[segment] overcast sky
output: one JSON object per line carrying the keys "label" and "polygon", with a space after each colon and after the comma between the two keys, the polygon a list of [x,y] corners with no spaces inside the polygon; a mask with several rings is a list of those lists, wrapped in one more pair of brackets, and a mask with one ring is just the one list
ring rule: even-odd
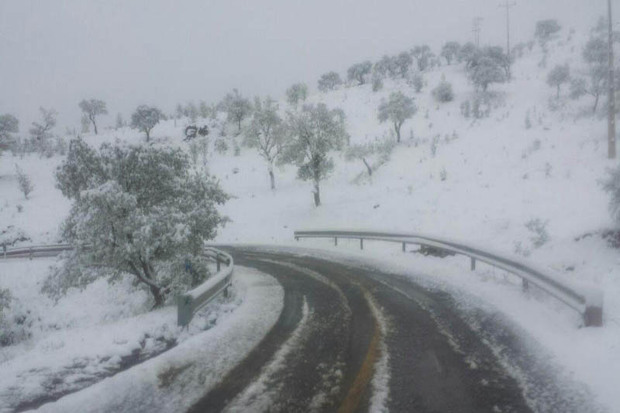
{"label": "overcast sky", "polygon": [[[304,81],[313,87],[319,75],[332,69],[344,73],[350,64],[366,59],[375,60],[384,54],[406,50],[417,44],[428,43],[436,50],[447,40],[472,41],[471,27],[474,16],[483,17],[481,43],[505,45],[505,10],[499,7],[502,0],[249,0],[0,0],[0,113],[13,113],[20,118],[21,132],[25,132],[41,106],[55,108],[60,114],[59,133],[68,125],[79,126],[80,113],[77,104],[83,98],[100,98],[107,102],[110,114],[102,120],[104,124],[113,124],[118,111],[127,118],[138,104],[155,104],[170,113],[178,102],[205,100],[214,103],[235,86],[246,96],[270,94],[278,98],[292,82]],[[564,27],[588,28],[607,10],[605,0],[517,0],[512,12],[514,41],[527,40],[532,37],[536,20],[556,17]]]}

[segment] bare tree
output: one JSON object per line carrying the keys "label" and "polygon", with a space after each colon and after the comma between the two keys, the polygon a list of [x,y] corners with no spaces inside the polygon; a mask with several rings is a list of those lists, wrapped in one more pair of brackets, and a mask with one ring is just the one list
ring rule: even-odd
{"label": "bare tree", "polygon": [[371,73],[372,67],[372,63],[369,61],[364,61],[364,62],[352,65],[347,72],[347,77],[349,81],[357,81],[358,85],[362,85],[366,83],[368,75]]}

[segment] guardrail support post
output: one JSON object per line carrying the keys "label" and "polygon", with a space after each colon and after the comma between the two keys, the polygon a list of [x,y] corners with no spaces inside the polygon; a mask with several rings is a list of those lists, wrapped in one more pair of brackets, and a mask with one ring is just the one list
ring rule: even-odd
{"label": "guardrail support post", "polygon": [[8,246],[4,245],[3,246],[4,259],[8,258],[7,257],[7,247]]}
{"label": "guardrail support post", "polygon": [[220,272],[221,265],[219,256],[216,255],[217,272]]}
{"label": "guardrail support post", "polygon": [[29,249],[29,260],[32,260],[33,258],[33,249],[31,246]]}
{"label": "guardrail support post", "polygon": [[598,306],[586,306],[584,317],[584,323],[586,327],[593,326],[602,326],[603,322],[602,307]]}
{"label": "guardrail support post", "polygon": [[406,250],[406,244],[404,241],[402,244],[402,252],[405,252]]}
{"label": "guardrail support post", "polygon": [[360,238],[360,248],[362,251],[364,247],[363,244],[363,240],[364,242],[363,238]]}
{"label": "guardrail support post", "polygon": [[522,286],[524,292],[529,291],[529,282],[524,277],[522,280]]}
{"label": "guardrail support post", "polygon": [[472,257],[471,260],[471,271],[474,271],[476,268],[476,259]]}
{"label": "guardrail support post", "polygon": [[337,246],[338,244],[338,239],[336,236],[334,239],[334,245]]}

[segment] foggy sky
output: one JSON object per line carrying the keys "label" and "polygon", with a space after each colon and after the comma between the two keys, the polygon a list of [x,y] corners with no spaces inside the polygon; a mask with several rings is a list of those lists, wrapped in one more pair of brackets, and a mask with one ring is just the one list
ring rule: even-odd
{"label": "foggy sky", "polygon": [[[235,86],[247,97],[269,94],[278,98],[291,83],[303,81],[313,88],[319,75],[333,69],[343,74],[351,64],[367,59],[376,60],[382,55],[407,50],[416,44],[429,43],[435,51],[447,40],[471,41],[472,18],[483,17],[481,43],[505,46],[505,11],[498,6],[504,0],[247,0],[0,0],[0,113],[12,113],[20,117],[20,131],[23,135],[37,115],[39,106],[55,108],[60,114],[56,133],[64,132],[65,125],[79,128],[80,111],[77,105],[82,98],[99,98],[107,102],[110,114],[102,119],[102,125],[113,125],[117,112],[128,119],[133,109],[143,103],[156,105],[170,113],[178,102],[205,100],[214,103]],[[588,28],[607,10],[604,0],[516,0],[517,5],[512,12],[512,34],[514,42],[532,39],[536,20],[556,17],[564,27]]]}

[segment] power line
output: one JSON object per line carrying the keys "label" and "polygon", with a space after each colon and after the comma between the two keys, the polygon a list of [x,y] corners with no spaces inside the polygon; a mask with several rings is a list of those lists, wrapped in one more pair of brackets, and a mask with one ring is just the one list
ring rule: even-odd
{"label": "power line", "polygon": [[474,32],[474,38],[476,47],[479,47],[480,43],[481,21],[482,23],[483,18],[479,17],[475,17],[473,20],[472,29],[473,34]]}

